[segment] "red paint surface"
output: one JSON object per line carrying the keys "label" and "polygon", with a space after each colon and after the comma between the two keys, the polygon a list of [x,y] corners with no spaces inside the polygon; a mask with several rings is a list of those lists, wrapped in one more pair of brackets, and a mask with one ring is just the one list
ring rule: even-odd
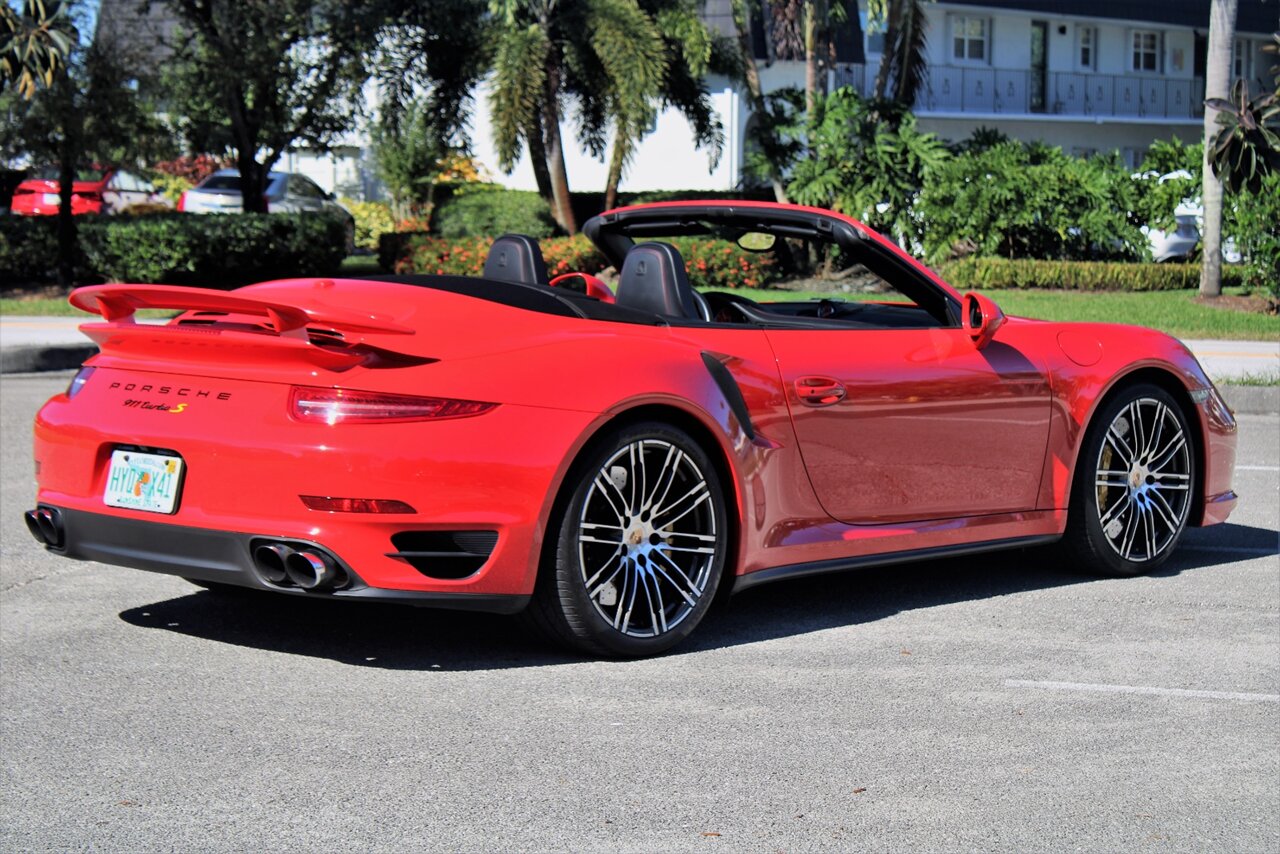
{"label": "red paint surface", "polygon": [[[736,535],[732,571],[738,574],[796,563],[1058,533],[1064,529],[1071,479],[1081,439],[1103,396],[1136,370],[1156,371],[1178,390],[1209,389],[1210,383],[1183,344],[1157,332],[1122,326],[1044,323],[1008,317],[984,349],[977,349],[964,329],[768,331],[750,327],[644,326],[544,315],[430,289],[363,281],[298,279],[199,296],[235,313],[221,320],[268,328],[219,331],[134,325],[126,309],[140,301],[196,299],[177,290],[96,289],[76,299],[111,313],[114,321],[85,325],[103,351],[90,362],[99,369],[74,401],[57,395],[38,413],[35,437],[40,502],[114,516],[314,541],[334,551],[374,587],[479,593],[529,593],[553,502],[576,455],[610,421],[642,407],[663,406],[706,435],[723,464]],[[497,402],[482,415],[435,423],[302,424],[289,416],[290,391],[295,384]],[[165,516],[103,506],[103,480],[112,448],[122,443],[173,450],[187,462],[186,480],[177,514]],[[427,578],[387,554],[394,531],[462,528],[499,530],[498,548],[478,575],[456,581]],[[1234,420],[1213,394],[1195,409],[1202,467],[1203,524],[1222,521],[1233,505]],[[309,510],[299,495],[369,498],[406,502],[417,514],[353,514]],[[705,351],[722,362],[741,388],[755,434],[750,438],[701,360]],[[842,400],[818,407],[802,404],[794,382],[805,377],[829,377],[846,389]],[[1100,359],[1086,367],[1067,359],[1057,341],[1067,329],[1100,342]],[[348,350],[318,347],[301,336],[304,323],[342,331]],[[178,412],[125,405],[139,399],[188,405]]]}

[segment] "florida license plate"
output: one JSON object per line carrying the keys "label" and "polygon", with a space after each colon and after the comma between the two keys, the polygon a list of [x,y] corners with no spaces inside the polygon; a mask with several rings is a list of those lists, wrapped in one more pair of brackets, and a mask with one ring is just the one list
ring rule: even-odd
{"label": "florida license plate", "polygon": [[148,453],[125,449],[118,449],[112,452],[103,502],[111,506],[164,514],[175,513],[181,489],[184,461],[176,455]]}

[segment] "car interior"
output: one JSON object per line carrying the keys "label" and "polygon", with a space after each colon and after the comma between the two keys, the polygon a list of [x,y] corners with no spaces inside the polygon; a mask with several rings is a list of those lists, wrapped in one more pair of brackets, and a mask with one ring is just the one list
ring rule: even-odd
{"label": "car interior", "polygon": [[[593,276],[573,272],[550,280],[538,241],[525,235],[506,234],[494,241],[483,268],[482,278],[520,285],[552,288],[563,295],[608,302],[635,315],[658,316],[673,324],[713,324],[798,329],[865,329],[940,328],[960,326],[955,304],[889,252],[867,241],[846,242],[780,235],[758,228],[752,231],[707,225],[693,238],[689,228],[669,241],[649,240],[626,247],[612,287]],[[699,291],[691,285],[688,265],[676,243],[683,242],[699,253],[758,253],[772,278],[770,290],[759,290],[762,301],[728,290]]]}

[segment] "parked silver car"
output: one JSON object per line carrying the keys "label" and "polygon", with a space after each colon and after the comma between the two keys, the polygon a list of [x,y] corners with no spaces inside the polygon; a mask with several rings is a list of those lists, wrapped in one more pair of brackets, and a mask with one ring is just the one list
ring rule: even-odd
{"label": "parked silver car", "polygon": [[[346,221],[346,242],[348,255],[354,250],[355,225],[353,216],[336,201],[333,195],[327,192],[306,176],[294,173],[270,172],[265,194],[268,213],[298,213],[328,211],[340,212]],[[196,186],[182,194],[178,204],[178,210],[190,213],[234,213],[243,209],[240,173],[235,169],[222,169],[210,175]]]}

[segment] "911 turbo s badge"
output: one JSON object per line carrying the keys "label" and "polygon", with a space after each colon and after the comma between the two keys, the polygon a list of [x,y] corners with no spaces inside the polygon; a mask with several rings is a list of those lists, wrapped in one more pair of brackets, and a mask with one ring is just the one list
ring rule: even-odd
{"label": "911 turbo s badge", "polygon": [[184,402],[176,405],[171,405],[167,403],[158,403],[136,399],[128,399],[122,402],[123,407],[131,408],[167,412],[171,414],[180,414],[185,411],[189,404]]}

